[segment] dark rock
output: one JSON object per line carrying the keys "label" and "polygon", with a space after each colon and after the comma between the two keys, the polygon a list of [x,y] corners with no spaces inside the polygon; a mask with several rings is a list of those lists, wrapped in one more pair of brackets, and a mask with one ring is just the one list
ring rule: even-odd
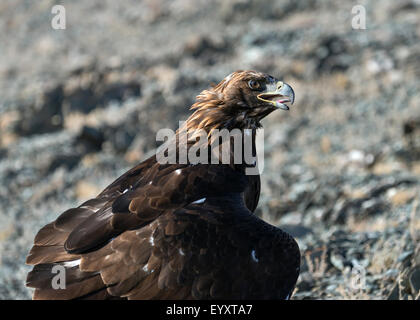
{"label": "dark rock", "polygon": [[195,36],[189,40],[184,47],[184,53],[198,59],[205,64],[209,65],[213,65],[218,59],[217,55],[224,54],[228,54],[231,52],[231,48],[228,42],[221,38],[217,40],[207,36]]}
{"label": "dark rock", "polygon": [[414,178],[402,178],[396,179],[393,177],[391,178],[386,180],[380,183],[379,183],[373,188],[371,190],[368,197],[377,197],[382,194],[388,190],[392,188],[394,188],[404,184],[409,184],[407,185],[419,183],[418,182],[418,180]]}
{"label": "dark rock", "polygon": [[[94,109],[106,106],[109,102],[121,102],[131,97],[139,97],[141,94],[141,88],[139,83],[134,81],[130,81],[128,82],[114,82],[107,84],[100,82],[92,82],[88,87],[78,87],[66,93],[65,99],[65,103],[68,107],[68,111],[78,111],[84,113],[88,113]],[[98,78],[102,80],[102,77]]]}
{"label": "dark rock", "polygon": [[107,85],[103,88],[103,91],[99,100],[99,105],[106,105],[107,103],[112,101],[121,102],[131,97],[139,97],[141,94],[141,88],[139,83],[135,81],[131,81],[127,82],[119,82],[111,83]]}
{"label": "dark rock", "polygon": [[388,295],[387,300],[399,300],[400,296],[399,291],[400,293],[400,288],[398,282],[397,284],[396,282],[391,291]]}
{"label": "dark rock", "polygon": [[409,0],[402,0],[395,4],[391,9],[392,15],[400,13],[402,11],[407,11],[416,10],[420,5],[417,1]]}
{"label": "dark rock", "polygon": [[106,140],[106,141],[110,143],[115,151],[118,152],[124,152],[129,148],[135,137],[137,132],[134,130],[125,130],[125,128],[119,128],[111,127],[106,129],[105,128]]}
{"label": "dark rock", "polygon": [[296,12],[302,12],[306,10],[312,10],[316,8],[318,4],[316,0],[298,1],[289,0],[272,2],[272,5],[263,5],[259,0],[236,0],[234,1],[224,1],[222,7],[222,12],[225,23],[230,24],[234,22],[246,22],[253,18],[263,19],[264,21],[269,20],[274,21],[282,19]]}
{"label": "dark rock", "polygon": [[329,73],[339,71],[344,71],[348,69],[351,63],[350,57],[348,53],[348,49],[347,44],[342,38],[335,36],[327,36],[320,41],[317,45],[314,52],[308,58],[315,58],[316,62],[316,71],[319,73]]}
{"label": "dark rock", "polygon": [[21,135],[26,136],[34,134],[39,134],[57,131],[63,129],[63,121],[62,104],[64,96],[63,87],[61,84],[44,93],[39,103],[26,107],[23,111],[21,121],[18,122],[15,128],[15,132]]}
{"label": "dark rock", "polygon": [[420,118],[414,118],[416,119],[411,119],[404,122],[403,127],[403,132],[404,138],[406,142],[406,148],[398,154],[410,162],[420,160]]}
{"label": "dark rock", "polygon": [[73,91],[68,93],[66,96],[66,100],[65,102],[68,107],[68,111],[79,111],[84,113],[88,113],[94,109],[98,106],[98,101],[96,98],[93,87],[89,87],[87,88],[77,88]]}
{"label": "dark rock", "polygon": [[79,135],[76,139],[75,144],[82,148],[81,152],[83,153],[94,152],[101,150],[103,142],[105,141],[105,138],[103,132],[96,128],[92,127],[84,126],[81,131]]}
{"label": "dark rock", "polygon": [[61,154],[59,155],[55,155],[53,159],[48,166],[46,171],[48,172],[52,172],[56,170],[58,168],[63,167],[70,171],[71,170],[72,170],[77,166],[81,159],[81,156],[76,154]]}

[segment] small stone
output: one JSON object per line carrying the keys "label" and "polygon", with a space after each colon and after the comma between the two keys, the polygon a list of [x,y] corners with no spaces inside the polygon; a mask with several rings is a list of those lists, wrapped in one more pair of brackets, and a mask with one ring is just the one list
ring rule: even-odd
{"label": "small stone", "polygon": [[416,195],[415,191],[411,190],[398,190],[400,191],[396,191],[390,198],[391,202],[396,206],[399,206],[407,203],[411,201]]}
{"label": "small stone", "polygon": [[326,153],[330,152],[331,148],[331,141],[327,136],[323,136],[321,139],[321,150],[325,153]]}
{"label": "small stone", "polygon": [[333,266],[342,271],[343,269],[344,271],[344,264],[342,258],[340,256],[333,254],[332,254],[330,258],[330,260]]}
{"label": "small stone", "polygon": [[390,269],[388,270],[387,270],[384,276],[385,278],[390,279],[396,279],[399,273],[400,272],[396,269]]}
{"label": "small stone", "polygon": [[84,126],[81,131],[81,132],[77,138],[77,143],[81,144],[85,147],[86,151],[96,151],[100,150],[105,139],[104,136],[103,132],[99,129],[94,127]]}
{"label": "small stone", "polygon": [[338,286],[336,284],[332,284],[326,287],[326,291],[335,291]]}
{"label": "small stone", "polygon": [[413,254],[413,251],[411,250],[403,252],[401,255],[400,254],[397,260],[398,262],[402,262],[404,261]]}

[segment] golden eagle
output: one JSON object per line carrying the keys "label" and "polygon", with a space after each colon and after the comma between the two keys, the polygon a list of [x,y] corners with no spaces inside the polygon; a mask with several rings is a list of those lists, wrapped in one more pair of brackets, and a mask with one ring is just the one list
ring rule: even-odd
{"label": "golden eagle", "polygon": [[[121,176],[96,197],[66,211],[39,231],[26,263],[34,266],[27,278],[27,286],[35,288],[33,299],[289,299],[299,274],[300,256],[298,245],[290,235],[253,215],[258,202],[260,190],[260,175],[247,175],[244,170],[252,164],[230,162],[219,164],[205,163],[161,164],[153,155]],[[255,144],[255,130],[261,126],[260,120],[276,109],[288,109],[287,103],[294,101],[294,92],[289,85],[269,75],[253,71],[237,71],[228,76],[218,84],[198,95],[184,129],[190,130],[201,129],[208,133],[216,129],[251,129],[252,143]],[[65,270],[65,285],[55,289],[53,285],[58,266]]]}

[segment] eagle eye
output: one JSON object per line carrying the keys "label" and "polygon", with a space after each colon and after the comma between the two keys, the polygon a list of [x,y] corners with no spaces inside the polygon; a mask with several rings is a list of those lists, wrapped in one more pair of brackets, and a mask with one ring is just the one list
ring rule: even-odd
{"label": "eagle eye", "polygon": [[261,90],[263,89],[261,83],[259,81],[255,80],[249,80],[248,83],[248,87],[249,85],[250,89],[255,90]]}

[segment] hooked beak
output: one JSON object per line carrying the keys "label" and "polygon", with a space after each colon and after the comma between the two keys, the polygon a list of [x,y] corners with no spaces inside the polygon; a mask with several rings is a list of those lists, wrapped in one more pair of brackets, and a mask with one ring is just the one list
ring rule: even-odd
{"label": "hooked beak", "polygon": [[277,82],[267,85],[267,90],[257,96],[258,99],[265,102],[270,104],[278,108],[285,110],[289,110],[289,106],[285,103],[293,104],[295,96],[292,88],[288,84],[281,81],[277,81]]}

